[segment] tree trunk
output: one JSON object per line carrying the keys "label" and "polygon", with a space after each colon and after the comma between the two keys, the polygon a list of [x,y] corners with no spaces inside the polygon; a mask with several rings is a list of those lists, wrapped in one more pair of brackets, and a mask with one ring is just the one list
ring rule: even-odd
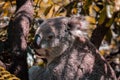
{"label": "tree trunk", "polygon": [[27,57],[26,51],[27,45],[27,39],[29,31],[29,28],[31,24],[33,17],[33,1],[31,0],[16,0],[17,8],[15,13],[13,17],[14,18],[11,18],[8,28],[8,44],[10,49],[13,56],[13,60],[12,64],[9,68],[8,70],[12,73],[19,77],[20,78],[22,79],[20,80],[28,80],[27,65],[26,57]]}

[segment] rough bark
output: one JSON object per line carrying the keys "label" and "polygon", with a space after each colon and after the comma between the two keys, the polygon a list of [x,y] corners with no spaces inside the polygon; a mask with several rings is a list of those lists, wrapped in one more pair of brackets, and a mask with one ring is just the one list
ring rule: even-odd
{"label": "rough bark", "polygon": [[27,65],[26,58],[27,54],[26,53],[27,43],[27,39],[29,31],[29,28],[33,18],[33,1],[31,0],[16,0],[17,6],[17,7],[16,11],[14,15],[11,19],[8,27],[8,44],[11,51],[11,53],[13,56],[13,60],[12,64],[9,68],[8,70],[12,73],[19,77],[20,78],[22,79],[20,80],[28,80]]}

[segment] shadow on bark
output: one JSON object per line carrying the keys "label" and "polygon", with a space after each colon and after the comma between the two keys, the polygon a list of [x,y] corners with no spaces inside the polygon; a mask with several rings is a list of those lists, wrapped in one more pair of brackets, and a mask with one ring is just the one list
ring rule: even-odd
{"label": "shadow on bark", "polygon": [[10,48],[10,53],[12,56],[12,64],[7,68],[8,70],[9,71],[14,74],[22,80],[28,80],[28,68],[26,58],[27,58],[27,54],[26,50],[27,46],[27,41],[29,30],[29,28],[31,24],[33,17],[33,1],[31,0],[23,0],[21,5],[21,3],[18,3],[21,1],[17,0],[16,1],[17,5],[17,9],[13,17],[14,18],[11,18],[8,28],[7,33],[8,31],[8,41],[7,39],[9,50]]}

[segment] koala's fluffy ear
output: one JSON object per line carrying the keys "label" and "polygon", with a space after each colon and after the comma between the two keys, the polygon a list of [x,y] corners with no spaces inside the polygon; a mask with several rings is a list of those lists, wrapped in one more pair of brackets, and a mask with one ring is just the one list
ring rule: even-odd
{"label": "koala's fluffy ear", "polygon": [[81,30],[84,30],[89,29],[87,27],[89,23],[85,20],[85,17],[71,17],[70,19],[69,17],[68,25],[71,30],[75,29],[79,30],[77,29]]}
{"label": "koala's fluffy ear", "polygon": [[68,22],[68,29],[70,33],[76,36],[84,35],[83,34],[83,32],[87,30],[88,29],[87,25],[88,27],[88,22],[86,21],[84,17],[71,17]]}

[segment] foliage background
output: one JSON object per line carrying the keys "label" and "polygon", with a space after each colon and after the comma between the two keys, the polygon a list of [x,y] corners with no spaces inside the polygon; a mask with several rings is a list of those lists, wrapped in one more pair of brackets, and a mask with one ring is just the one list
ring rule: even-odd
{"label": "foliage background", "polygon": [[[105,23],[104,27],[110,27],[110,28],[106,35],[105,35],[103,40],[99,49],[101,54],[111,63],[114,62],[115,66],[117,67],[117,71],[119,71],[120,73],[120,0],[34,0],[34,20],[32,26],[31,24],[31,28],[29,36],[28,44],[31,44],[34,38],[34,34],[37,27],[36,25],[37,25],[36,21],[39,19],[45,19],[62,16],[67,16],[80,15],[84,15],[86,19],[90,24],[85,32],[87,33],[90,39],[93,31],[97,26],[102,24]],[[4,42],[7,38],[7,26],[9,22],[10,18],[11,20],[13,16],[14,17],[13,13],[15,12],[16,6],[16,0],[0,0],[0,42]],[[3,45],[0,45],[0,51],[3,51]],[[119,13],[117,15],[113,15],[117,12]],[[108,19],[108,21],[105,20]]]}

